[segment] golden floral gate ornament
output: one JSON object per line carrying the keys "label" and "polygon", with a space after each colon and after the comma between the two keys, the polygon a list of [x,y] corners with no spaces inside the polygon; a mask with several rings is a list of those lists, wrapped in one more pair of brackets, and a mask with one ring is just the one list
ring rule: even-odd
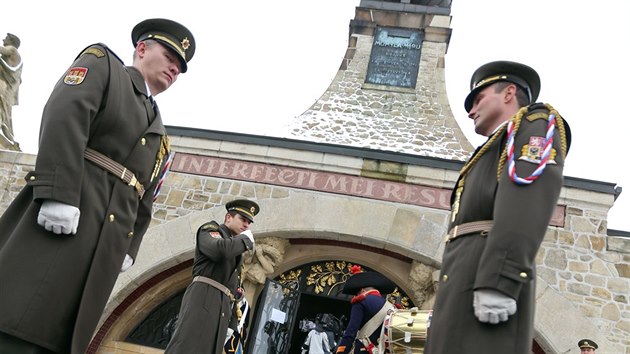
{"label": "golden floral gate ornament", "polygon": [[[351,263],[344,261],[325,261],[308,265],[303,272],[294,270],[285,273],[280,276],[280,283],[289,281],[296,283],[302,283],[301,277],[305,277],[305,287],[298,286],[304,292],[310,292],[305,290],[309,289],[316,294],[336,297],[341,294],[341,290],[346,282],[352,275],[365,270],[361,265]],[[396,287],[393,292],[386,295],[386,298],[398,308],[408,308],[412,306],[409,297]]]}

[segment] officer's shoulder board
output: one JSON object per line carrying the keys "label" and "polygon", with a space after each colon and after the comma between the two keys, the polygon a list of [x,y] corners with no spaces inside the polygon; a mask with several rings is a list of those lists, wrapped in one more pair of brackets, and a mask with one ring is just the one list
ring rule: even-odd
{"label": "officer's shoulder board", "polygon": [[122,59],[106,45],[102,43],[96,43],[87,47],[77,56],[75,60],[85,55],[93,55],[99,59],[105,57],[109,57],[108,53],[110,54],[124,65],[124,63]]}
{"label": "officer's shoulder board", "polygon": [[75,60],[85,55],[92,55],[99,59],[104,57],[106,56],[108,51],[111,52],[105,44],[101,43],[93,43],[82,50],[79,55],[75,58]]}
{"label": "officer's shoulder board", "polygon": [[572,135],[571,134],[571,130],[569,125],[562,115],[561,115],[551,105],[542,103],[535,103],[528,106],[527,112],[524,117],[525,120],[529,122],[533,122],[539,119],[549,120],[549,116],[553,113],[556,119],[556,127],[562,139],[563,156],[567,154],[570,148]]}
{"label": "officer's shoulder board", "polygon": [[200,226],[199,230],[202,231],[208,231],[206,232],[214,231],[218,231],[218,225],[214,222],[210,221],[212,222],[208,222]]}
{"label": "officer's shoulder board", "polygon": [[219,231],[219,227],[216,223],[211,221],[204,224],[198,229],[203,232],[207,232],[211,236],[214,238],[222,238],[222,237]]}
{"label": "officer's shoulder board", "polygon": [[560,134],[563,139],[563,145],[566,145],[566,150],[564,153],[565,156],[571,143],[571,130],[569,125],[567,122],[559,112],[549,104],[541,103],[533,103],[527,107],[527,112],[522,116],[522,121],[533,122],[541,119],[545,121],[549,121],[551,115],[554,115],[556,123],[556,130],[560,132]]}
{"label": "officer's shoulder board", "polygon": [[[89,68],[85,66],[73,66],[67,71],[63,81],[66,85],[73,86],[79,85],[84,82],[88,74]],[[92,44],[84,49],[75,59],[75,61],[80,58],[86,55],[95,56],[98,60],[106,56],[106,46],[98,44]]]}
{"label": "officer's shoulder board", "polygon": [[80,57],[84,55],[93,55],[97,57],[97,58],[101,58],[105,56],[105,52],[102,49],[95,45],[96,46],[91,46],[83,50],[79,56]]}
{"label": "officer's shoulder board", "polygon": [[528,106],[527,111],[523,118],[530,122],[540,119],[548,120],[550,112],[548,108],[542,103],[534,103]]}

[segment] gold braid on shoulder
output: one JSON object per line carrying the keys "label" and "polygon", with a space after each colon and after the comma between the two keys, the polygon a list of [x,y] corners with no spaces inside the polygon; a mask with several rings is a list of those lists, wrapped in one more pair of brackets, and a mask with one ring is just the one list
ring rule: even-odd
{"label": "gold braid on shoulder", "polygon": [[161,145],[160,150],[158,156],[161,159],[169,153],[171,148],[170,147],[170,140],[168,136],[167,135],[163,135],[161,138]]}
{"label": "gold braid on shoulder", "polygon": [[463,193],[466,178],[467,174],[470,170],[479,160],[499,137],[503,135],[507,127],[507,124],[504,124],[501,128],[494,133],[482,146],[478,152],[466,163],[460,171],[460,177],[455,190],[455,200],[452,206],[451,222],[454,222],[457,215],[459,211],[459,205],[462,193]]}
{"label": "gold braid on shoulder", "polygon": [[170,151],[170,142],[169,138],[166,134],[161,137],[161,141],[160,148],[156,156],[156,160],[151,177],[150,181],[152,182],[154,178],[158,176],[160,172],[160,167],[162,164],[164,158]]}
{"label": "gold braid on shoulder", "polygon": [[[549,111],[549,115],[555,115],[556,122],[555,124],[560,134],[561,140],[561,149],[563,160],[566,158],[567,143],[566,140],[566,133],[562,117],[560,115],[552,106],[548,104],[544,104]],[[528,110],[528,106],[521,108],[510,120],[514,122],[514,136],[516,135],[520,126],[521,121],[523,117]],[[501,175],[504,167],[507,156],[507,144],[505,148],[502,152],[497,171],[497,180],[500,180]],[[507,128],[508,124],[505,124],[502,130]]]}
{"label": "gold braid on shoulder", "polygon": [[460,176],[465,176],[470,170],[478,161],[493,143],[504,133],[507,128],[507,124],[505,124],[496,132],[491,137],[481,148],[477,154],[464,165],[460,172]]}

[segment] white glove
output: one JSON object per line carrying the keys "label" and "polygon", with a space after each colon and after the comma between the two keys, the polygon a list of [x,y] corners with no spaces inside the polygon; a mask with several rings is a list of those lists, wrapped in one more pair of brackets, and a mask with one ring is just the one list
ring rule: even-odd
{"label": "white glove", "polygon": [[247,236],[251,241],[255,246],[255,243],[253,235],[251,231],[252,230],[247,230],[243,232],[240,234]]}
{"label": "white glove", "polygon": [[124,272],[130,268],[133,265],[134,261],[132,257],[127,254],[126,253],[120,272]]}
{"label": "white glove", "polygon": [[232,336],[234,332],[234,330],[233,329],[228,327],[225,340],[224,345],[229,341]]}
{"label": "white glove", "polygon": [[517,308],[515,300],[500,292],[492,289],[482,289],[474,291],[474,297],[473,304],[475,315],[480,322],[495,324],[506,321],[508,320],[508,316],[515,314]]}
{"label": "white glove", "polygon": [[76,207],[53,200],[44,200],[40,208],[37,220],[37,223],[45,228],[46,230],[51,231],[56,234],[76,234],[80,215],[80,210]]}

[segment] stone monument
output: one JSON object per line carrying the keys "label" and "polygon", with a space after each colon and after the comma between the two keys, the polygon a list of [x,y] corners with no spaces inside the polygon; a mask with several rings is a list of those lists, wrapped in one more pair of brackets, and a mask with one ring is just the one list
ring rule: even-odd
{"label": "stone monument", "polygon": [[20,44],[20,38],[8,32],[3,41],[3,46],[0,46],[0,149],[4,149],[20,151],[19,144],[15,141],[12,123],[12,107],[18,104],[18,97],[19,87],[21,83],[22,64],[23,64],[21,57],[18,51]]}

